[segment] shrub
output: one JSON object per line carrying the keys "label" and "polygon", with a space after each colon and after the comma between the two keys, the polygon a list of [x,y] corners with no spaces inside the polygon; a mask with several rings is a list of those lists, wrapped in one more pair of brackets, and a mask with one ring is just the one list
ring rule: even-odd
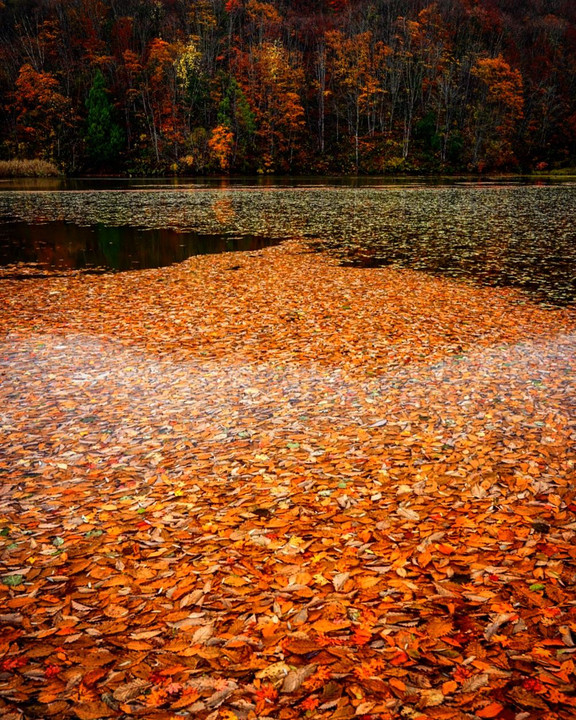
{"label": "shrub", "polygon": [[35,159],[31,160],[15,160],[0,161],[0,178],[45,177],[55,177],[61,174],[57,167],[54,164],[44,160]]}

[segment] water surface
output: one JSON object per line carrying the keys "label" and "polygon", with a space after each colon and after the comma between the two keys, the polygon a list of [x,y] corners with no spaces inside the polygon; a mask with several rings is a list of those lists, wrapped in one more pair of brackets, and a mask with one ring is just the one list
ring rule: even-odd
{"label": "water surface", "polygon": [[572,304],[576,298],[576,184],[536,184],[498,179],[482,182],[460,179],[425,181],[416,177],[397,181],[377,179],[238,179],[232,182],[215,180],[179,181],[166,180],[28,181],[20,186],[13,183],[0,184],[0,265],[34,264],[39,270],[61,268],[100,268],[122,270],[168,265],[198,253],[253,249],[294,237],[308,239],[315,247],[333,250],[344,263],[360,266],[400,265],[478,283],[517,286],[552,304]]}
{"label": "water surface", "polygon": [[227,236],[221,233],[213,234],[204,234],[191,231],[181,232],[168,228],[145,229],[128,225],[119,226],[100,223],[88,226],[64,220],[51,220],[35,223],[19,221],[0,223],[0,267],[10,267],[10,272],[4,272],[2,276],[22,279],[39,277],[59,271],[80,270],[88,272],[124,271],[166,266],[183,261],[193,255],[235,251],[256,250],[274,243],[271,239],[254,237],[248,234],[241,236]]}

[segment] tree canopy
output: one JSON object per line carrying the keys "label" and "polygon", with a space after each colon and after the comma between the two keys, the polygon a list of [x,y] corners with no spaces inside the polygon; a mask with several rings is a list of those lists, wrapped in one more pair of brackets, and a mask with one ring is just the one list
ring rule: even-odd
{"label": "tree canopy", "polygon": [[114,171],[195,173],[231,171],[286,172],[494,171],[560,167],[576,161],[576,6],[569,0],[543,4],[537,0],[324,0],[312,3],[277,0],[198,0],[191,4],[160,0],[10,1],[0,5],[0,157],[45,157],[72,171],[105,165]]}

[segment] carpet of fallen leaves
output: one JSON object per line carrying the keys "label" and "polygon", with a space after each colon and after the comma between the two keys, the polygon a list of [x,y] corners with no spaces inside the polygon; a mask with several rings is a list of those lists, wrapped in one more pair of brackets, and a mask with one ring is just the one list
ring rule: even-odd
{"label": "carpet of fallen leaves", "polygon": [[216,720],[263,718],[551,719],[576,717],[576,392],[576,316],[573,309],[542,308],[515,290],[473,287],[407,270],[342,268],[332,259],[293,242],[263,251],[191,258],[179,266],[124,274],[0,280],[0,475],[0,715],[7,720],[35,718],[192,718]]}

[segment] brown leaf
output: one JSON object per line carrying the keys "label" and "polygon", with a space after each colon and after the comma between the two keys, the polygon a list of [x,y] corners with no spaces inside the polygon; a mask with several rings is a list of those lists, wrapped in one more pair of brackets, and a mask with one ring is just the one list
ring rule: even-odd
{"label": "brown leaf", "polygon": [[439,638],[449,634],[453,629],[453,622],[449,619],[439,617],[435,617],[426,623],[425,630],[428,636],[432,638]]}
{"label": "brown leaf", "polygon": [[81,703],[74,706],[74,711],[79,720],[99,720],[102,718],[114,717],[118,714],[107,705],[100,701],[93,701],[91,702]]}
{"label": "brown leaf", "polygon": [[549,711],[549,708],[542,698],[519,686],[515,686],[508,692],[508,696],[518,705],[523,708]]}
{"label": "brown leaf", "polygon": [[307,665],[290,671],[284,679],[281,690],[282,693],[293,693],[300,689],[301,685],[316,671],[316,665]]}
{"label": "brown leaf", "polygon": [[491,640],[493,636],[497,633],[499,629],[513,617],[513,614],[509,613],[499,613],[496,617],[484,630],[484,636],[487,640]]}
{"label": "brown leaf", "polygon": [[336,574],[333,578],[332,581],[335,591],[340,591],[340,590],[350,577],[350,573],[346,572]]}
{"label": "brown leaf", "polygon": [[237,687],[236,683],[230,682],[228,686],[212,694],[205,702],[206,707],[210,708],[210,709],[219,707],[233,694]]}
{"label": "brown leaf", "polygon": [[443,693],[439,690],[435,689],[431,689],[427,690],[419,690],[419,697],[418,706],[421,708],[434,707],[440,705],[444,702],[444,697]]}
{"label": "brown leaf", "polygon": [[486,674],[479,674],[471,677],[466,680],[463,684],[461,690],[464,693],[470,693],[475,692],[481,688],[487,686],[489,683],[489,676]]}
{"label": "brown leaf", "polygon": [[195,645],[200,644],[204,644],[213,636],[214,630],[214,625],[204,625],[196,630],[191,639],[191,644]]}
{"label": "brown leaf", "polygon": [[146,688],[150,687],[150,683],[144,680],[136,679],[128,683],[118,687],[113,693],[114,699],[121,703],[128,702],[142,695]]}
{"label": "brown leaf", "polygon": [[0,624],[9,625],[18,625],[22,624],[23,619],[23,615],[19,613],[9,613],[7,614],[0,614]]}
{"label": "brown leaf", "polygon": [[309,639],[295,638],[290,638],[286,644],[286,649],[290,652],[299,655],[303,655],[320,650],[319,646],[316,642]]}

